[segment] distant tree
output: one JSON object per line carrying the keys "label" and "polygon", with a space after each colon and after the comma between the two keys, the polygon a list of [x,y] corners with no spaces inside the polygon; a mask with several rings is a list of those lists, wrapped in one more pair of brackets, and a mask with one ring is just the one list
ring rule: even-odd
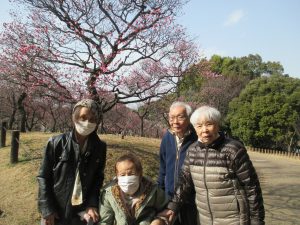
{"label": "distant tree", "polygon": [[183,74],[182,78],[179,82],[177,87],[179,95],[177,95],[177,97],[184,96],[190,96],[190,94],[195,93],[196,93],[200,90],[202,85],[208,77],[209,78],[218,76],[218,74],[213,72],[212,73],[211,64],[207,59],[202,59],[197,63],[195,64],[190,66]]}
{"label": "distant tree", "polygon": [[0,119],[3,121],[7,121],[8,123],[8,129],[13,129],[13,126],[16,120],[17,108],[17,100],[15,95],[14,90],[10,85],[10,84],[2,80],[0,84],[0,92],[1,106],[0,110],[1,114],[1,118]]}
{"label": "distant tree", "polygon": [[147,116],[149,113],[150,109],[150,105],[151,99],[149,99],[145,104],[139,107],[138,108],[137,110],[133,110],[134,114],[135,112],[138,117],[139,117],[140,121],[140,136],[143,137],[144,137],[144,128],[145,120]]}
{"label": "distant tree", "polygon": [[229,124],[233,135],[238,137],[245,142],[246,145],[264,148],[272,148],[291,151],[296,142],[299,138],[296,134],[296,126],[300,116],[300,80],[286,76],[275,75],[258,78],[250,82],[241,93],[240,96],[232,101],[229,106],[229,112],[227,117],[227,121]]}
{"label": "distant tree", "polygon": [[265,63],[264,63],[262,71],[263,71],[264,75],[283,75],[284,73],[284,69],[282,65],[278,62],[273,62],[269,61]]}
{"label": "distant tree", "polygon": [[[218,74],[222,74],[223,64],[227,64],[223,62],[225,60],[224,57],[218,55],[215,55],[211,56],[211,57],[209,61],[210,63],[210,69],[214,72]],[[227,61],[229,58],[230,57],[227,57]]]}
{"label": "distant tree", "polygon": [[149,112],[147,116],[147,119],[151,121],[155,121],[159,126],[160,127],[165,128],[169,126],[168,119],[168,115],[169,109],[171,105],[174,101],[178,100],[177,95],[173,93],[174,94],[169,94],[155,101],[152,101],[149,105]]}
{"label": "distant tree", "polygon": [[[26,26],[23,24],[16,21],[5,25],[5,29],[0,35],[0,75],[1,81],[10,86],[13,93],[10,97],[13,103],[12,106],[13,107],[12,116],[10,120],[10,126],[11,128],[15,120],[14,116],[16,113],[15,109],[17,109],[20,120],[19,128],[21,132],[25,132],[28,117],[25,106],[27,98],[33,99],[37,97],[41,98],[48,97],[62,101],[72,101],[77,94],[76,89],[72,84],[72,82],[66,83],[66,76],[63,76],[54,65],[41,59],[40,56],[45,51],[38,47],[34,43],[34,34],[24,32],[24,28],[26,31]],[[73,87],[73,91],[70,87]]]}
{"label": "distant tree", "polygon": [[131,130],[132,126],[138,127],[135,129],[139,130],[139,127],[135,126],[137,125],[139,120],[137,116],[128,108],[124,105],[119,103],[120,104],[117,104],[111,109],[109,113],[105,113],[103,116],[102,132],[105,133],[120,134],[124,135],[128,133],[133,133],[135,132]]}
{"label": "distant tree", "polygon": [[26,132],[26,113],[24,103],[25,98],[27,97],[27,93],[26,92],[22,92],[19,96],[17,103],[18,110],[20,114],[20,131],[22,132]]}
{"label": "distant tree", "polygon": [[[27,25],[16,20],[12,22],[4,24],[4,29],[0,34],[0,78],[8,83],[21,93],[22,92],[26,93],[27,96],[37,94],[41,97],[49,97],[66,101],[75,99],[72,95],[78,90],[72,85],[75,79],[70,79],[74,74],[69,71],[63,73],[59,68],[52,63],[47,62],[42,59],[41,56],[46,56],[50,59],[51,55],[47,53],[49,51],[45,46],[46,43],[39,42],[37,45],[37,39],[35,36],[35,32],[29,29]],[[72,92],[69,90],[73,90],[77,90]]]}
{"label": "distant tree", "polygon": [[263,62],[261,56],[257,54],[253,55],[252,53],[247,56],[239,57],[222,57],[217,55],[213,55],[209,61],[211,65],[211,71],[220,74],[224,76],[239,77],[247,77],[249,80],[254,79],[263,75],[283,75],[284,70],[282,66],[279,62]]}
{"label": "distant tree", "polygon": [[[27,115],[26,122],[26,126],[28,131],[31,131],[36,130],[41,131],[41,125],[43,120],[44,120],[48,109],[46,107],[42,107],[39,105],[39,101],[35,101],[28,103],[26,101],[26,117]],[[30,104],[31,103],[33,104]]]}
{"label": "distant tree", "polygon": [[214,54],[209,60],[205,59],[200,60],[198,63],[192,66],[185,72],[183,77],[179,83],[178,88],[180,92],[180,96],[185,99],[185,101],[190,102],[195,105],[209,104],[218,108],[225,117],[228,110],[228,105],[231,100],[239,95],[241,90],[243,90],[247,83],[252,79],[262,76],[279,75],[283,75],[283,67],[277,62],[263,62],[261,57],[258,54],[254,55],[250,54],[250,55],[238,58],[239,57],[222,57]]}
{"label": "distant tree", "polygon": [[186,96],[186,100],[193,103],[197,105],[201,105],[206,104],[216,107],[220,111],[222,115],[226,116],[228,111],[228,107],[231,100],[239,96],[240,93],[244,88],[249,81],[247,77],[236,77],[236,78],[224,76],[217,76],[215,77],[211,77],[206,79],[201,88],[198,92],[193,95]]}

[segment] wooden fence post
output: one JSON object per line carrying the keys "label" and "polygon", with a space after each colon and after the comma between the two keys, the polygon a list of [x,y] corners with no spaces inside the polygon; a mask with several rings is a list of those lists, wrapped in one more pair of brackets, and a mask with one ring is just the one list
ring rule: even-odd
{"label": "wooden fence post", "polygon": [[19,130],[13,130],[11,133],[11,150],[10,159],[10,163],[17,163],[18,161],[19,144],[19,140],[20,132]]}
{"label": "wooden fence post", "polygon": [[6,136],[7,122],[2,122],[1,125],[1,136],[0,147],[5,147],[6,145]]}

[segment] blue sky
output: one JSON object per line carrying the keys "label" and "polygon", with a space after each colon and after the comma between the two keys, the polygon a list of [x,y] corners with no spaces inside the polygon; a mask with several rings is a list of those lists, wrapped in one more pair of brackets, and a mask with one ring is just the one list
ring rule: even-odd
{"label": "blue sky", "polygon": [[179,22],[186,27],[189,34],[196,38],[196,41],[206,56],[210,56],[213,54],[218,54],[224,56],[245,56],[249,54],[259,54],[264,61],[279,61],[290,76],[300,78],[300,38],[300,1],[296,0],[213,0],[206,1],[199,0],[191,0],[184,8]]}
{"label": "blue sky", "polygon": [[[280,62],[283,66],[285,70],[290,76],[300,78],[300,38],[300,0],[195,0],[190,0],[184,7],[178,21],[186,28],[188,33],[193,37],[199,46],[203,55],[209,57],[214,54],[218,54],[224,56],[238,57],[250,54],[258,54],[262,57],[264,61],[273,61]],[[0,7],[0,22],[1,24],[9,19],[9,11],[12,7],[8,0],[1,0]]]}

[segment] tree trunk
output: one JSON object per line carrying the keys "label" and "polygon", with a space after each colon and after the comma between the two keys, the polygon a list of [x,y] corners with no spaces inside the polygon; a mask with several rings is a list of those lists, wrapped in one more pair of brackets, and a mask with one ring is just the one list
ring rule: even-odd
{"label": "tree trunk", "polygon": [[291,152],[292,151],[293,141],[294,137],[296,133],[297,132],[294,132],[290,140],[290,142],[288,146],[288,152]]}
{"label": "tree trunk", "polygon": [[98,130],[100,134],[101,134],[105,133],[104,122],[104,120],[103,115],[100,119],[99,127]]}
{"label": "tree trunk", "polygon": [[144,137],[144,117],[139,118],[141,119],[141,128],[140,133],[141,137]]}
{"label": "tree trunk", "polygon": [[56,118],[53,117],[53,125],[51,129],[51,132],[55,132],[56,130],[56,126],[57,122]]}
{"label": "tree trunk", "polygon": [[17,106],[14,92],[12,92],[12,97],[11,95],[13,107],[12,110],[9,120],[8,127],[8,129],[12,130],[13,129],[13,125],[15,121],[15,117],[17,109]]}
{"label": "tree trunk", "polygon": [[29,122],[28,118],[26,121],[26,126],[28,131],[32,131],[32,129],[35,124],[34,120],[35,118],[35,113],[36,115],[35,111],[33,111],[31,120],[30,121],[30,125]]}
{"label": "tree trunk", "polygon": [[11,114],[9,119],[9,123],[8,127],[11,131],[13,126],[13,125],[15,121],[15,115],[17,110],[18,109],[14,108]]}
{"label": "tree trunk", "polygon": [[51,130],[51,132],[55,132],[56,131],[57,119],[55,115],[54,109],[50,107],[50,115],[51,115],[53,120],[53,124]]}
{"label": "tree trunk", "polygon": [[17,102],[19,112],[21,116],[20,125],[20,132],[26,132],[26,113],[25,108],[23,103],[24,99],[28,96],[27,95],[24,91],[19,97],[18,101]]}

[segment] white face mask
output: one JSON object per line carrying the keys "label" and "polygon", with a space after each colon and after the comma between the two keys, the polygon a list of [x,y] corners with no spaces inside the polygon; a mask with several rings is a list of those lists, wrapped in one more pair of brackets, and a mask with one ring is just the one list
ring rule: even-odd
{"label": "white face mask", "polygon": [[87,136],[88,135],[94,131],[97,125],[96,123],[91,123],[87,120],[83,121],[81,121],[75,122],[75,128],[78,133],[83,136]]}
{"label": "white face mask", "polygon": [[135,175],[131,175],[133,176],[118,176],[118,185],[119,185],[121,189],[125,194],[132,195],[138,190],[139,186],[139,181],[140,177]]}

